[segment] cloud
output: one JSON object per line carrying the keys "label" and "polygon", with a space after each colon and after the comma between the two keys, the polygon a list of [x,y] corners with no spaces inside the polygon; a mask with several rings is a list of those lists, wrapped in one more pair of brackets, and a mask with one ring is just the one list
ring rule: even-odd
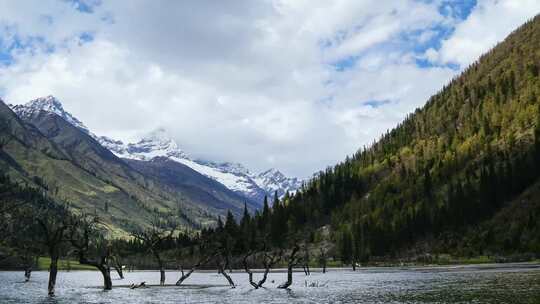
{"label": "cloud", "polygon": [[[58,97],[69,111],[79,118],[95,133],[125,140],[132,140],[157,127],[165,127],[188,153],[201,158],[240,162],[257,171],[275,167],[289,174],[307,176],[343,159],[399,122],[406,114],[422,104],[458,71],[445,66],[446,61],[464,64],[475,54],[462,55],[458,42],[463,40],[465,29],[497,21],[497,16],[490,12],[499,2],[479,4],[468,17],[457,13],[444,13],[453,8],[443,1],[402,1],[313,0],[291,1],[279,0],[218,2],[202,0],[193,2],[179,1],[112,1],[47,1],[38,4],[21,1],[0,3],[0,54],[8,54],[8,64],[0,68],[0,91],[7,102],[22,103],[38,96],[52,94]],[[510,21],[495,29],[496,39],[502,39],[514,24],[525,21],[522,8],[516,8]],[[417,58],[428,58],[435,65],[419,66]],[[486,50],[490,46],[483,43],[477,48]]]}
{"label": "cloud", "polygon": [[534,0],[480,0],[475,8],[465,21],[456,26],[455,31],[451,37],[443,42],[442,46],[438,52],[431,50],[429,56],[430,60],[444,64],[449,63],[453,63],[465,67],[475,61],[478,57],[501,41],[515,29],[527,20],[533,17],[540,12],[540,1]]}

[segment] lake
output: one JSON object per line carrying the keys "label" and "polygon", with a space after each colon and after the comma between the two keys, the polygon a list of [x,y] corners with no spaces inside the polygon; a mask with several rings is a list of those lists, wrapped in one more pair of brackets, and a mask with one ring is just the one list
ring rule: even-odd
{"label": "lake", "polygon": [[[540,265],[532,264],[507,264],[500,265],[400,268],[365,268],[355,272],[348,270],[331,270],[325,274],[314,272],[308,277],[299,272],[294,275],[295,282],[290,290],[281,290],[274,288],[286,278],[286,273],[271,273],[264,289],[255,290],[249,286],[246,273],[234,271],[231,275],[237,286],[236,290],[226,286],[226,280],[215,272],[194,273],[185,283],[191,285],[184,287],[152,287],[144,289],[132,289],[119,287],[107,292],[101,290],[101,275],[97,272],[85,271],[59,272],[55,298],[46,297],[47,272],[34,272],[30,283],[23,283],[23,272],[0,272],[0,303],[140,303],[336,303],[540,303]],[[113,285],[127,285],[144,281],[151,285],[159,282],[159,273],[151,271],[127,272],[124,280],[117,279],[116,273],[113,273]],[[178,272],[170,271],[167,275],[167,284],[174,284],[179,276]],[[313,283],[320,287],[305,287]]]}

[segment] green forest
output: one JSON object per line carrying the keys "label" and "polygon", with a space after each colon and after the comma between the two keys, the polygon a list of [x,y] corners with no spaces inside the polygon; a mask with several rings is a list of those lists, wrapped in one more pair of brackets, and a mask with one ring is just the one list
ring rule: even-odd
{"label": "green forest", "polygon": [[514,255],[533,258],[540,253],[540,188],[538,182],[540,175],[540,17],[536,17],[511,34],[506,40],[484,55],[428,101],[425,106],[411,114],[398,126],[385,134],[371,146],[360,150],[345,161],[320,173],[297,193],[273,202],[272,209],[265,200],[265,208],[251,217],[246,213],[238,226],[228,219],[224,231],[232,241],[237,254],[258,243],[258,239],[268,237],[274,246],[281,247],[297,239],[319,244],[321,248],[327,248],[325,243],[332,244],[334,253],[344,264],[363,263],[384,258],[405,259],[419,253],[450,254],[457,256],[509,256]]}

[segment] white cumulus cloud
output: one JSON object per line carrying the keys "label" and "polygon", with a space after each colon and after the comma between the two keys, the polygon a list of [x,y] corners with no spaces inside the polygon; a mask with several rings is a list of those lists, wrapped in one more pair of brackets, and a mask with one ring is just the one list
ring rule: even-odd
{"label": "white cumulus cloud", "polygon": [[[66,109],[83,121],[94,133],[129,141],[157,127],[165,127],[189,154],[206,159],[241,162],[257,172],[274,166],[288,174],[305,177],[343,159],[399,122],[409,112],[421,105],[459,70],[447,67],[445,63],[467,64],[539,10],[537,1],[480,1],[464,21],[441,13],[439,1],[391,0],[387,1],[341,0],[183,1],[95,1],[91,12],[79,11],[75,2],[45,0],[41,1],[0,1],[0,52],[11,56],[10,63],[0,66],[0,92],[7,103],[22,103],[39,96],[53,94],[62,101]],[[418,51],[414,46],[429,43],[440,27],[456,29],[440,46]],[[419,66],[415,58],[426,58],[437,65]]]}

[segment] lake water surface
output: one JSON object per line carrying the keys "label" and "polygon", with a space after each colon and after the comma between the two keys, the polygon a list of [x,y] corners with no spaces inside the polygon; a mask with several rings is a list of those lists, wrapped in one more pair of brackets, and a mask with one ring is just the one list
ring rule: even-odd
{"label": "lake water surface", "polygon": [[[47,272],[34,272],[30,283],[23,283],[23,272],[0,272],[0,303],[183,303],[379,303],[540,303],[540,265],[523,264],[512,265],[466,266],[423,268],[369,268],[354,272],[346,270],[331,270],[325,274],[313,272],[311,276],[306,276],[302,273],[295,273],[295,281],[289,290],[281,290],[274,288],[286,278],[286,273],[271,273],[264,289],[253,290],[248,283],[246,274],[242,272],[232,273],[232,277],[238,286],[234,289],[223,285],[227,282],[222,276],[212,272],[194,273],[185,283],[191,285],[184,287],[153,287],[133,290],[128,288],[116,287],[111,291],[105,292],[101,290],[101,277],[99,273],[86,271],[60,272],[58,276],[57,289],[57,296],[53,298],[46,297]],[[144,281],[152,285],[159,281],[159,272],[127,272],[124,280],[117,280],[113,273],[113,285],[127,285]],[[179,276],[178,272],[167,272],[167,284],[173,284]],[[305,287],[312,283],[318,283],[319,287]]]}

